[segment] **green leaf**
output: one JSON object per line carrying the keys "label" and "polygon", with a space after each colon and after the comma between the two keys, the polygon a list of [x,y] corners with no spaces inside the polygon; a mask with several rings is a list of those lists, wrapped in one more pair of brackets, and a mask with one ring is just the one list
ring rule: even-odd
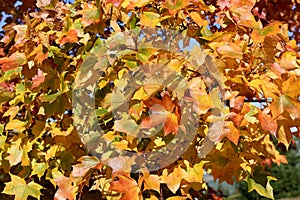
{"label": "green leaf", "polygon": [[3,149],[4,151],[5,147],[5,142],[7,138],[6,136],[1,135],[0,138],[0,149]]}
{"label": "green leaf", "polygon": [[51,103],[55,101],[59,95],[60,96],[62,94],[61,91],[59,91],[53,94],[47,95],[45,95],[41,96],[41,101],[43,102],[47,102]]}
{"label": "green leaf", "polygon": [[0,134],[2,134],[4,130],[4,125],[2,124],[0,124]]}
{"label": "green leaf", "polygon": [[119,120],[116,120],[113,128],[117,131],[126,133],[127,134],[132,135],[136,135],[139,131],[139,127],[134,120],[130,119],[123,119]]}
{"label": "green leaf", "polygon": [[96,114],[96,116],[100,116],[100,117],[106,114],[107,113],[107,109],[103,108],[99,108],[95,110]]}
{"label": "green leaf", "polygon": [[26,90],[25,85],[23,84],[17,84],[16,87],[16,94],[19,95],[17,94],[23,95],[24,95],[24,94]]}
{"label": "green leaf", "polygon": [[270,176],[267,176],[267,180],[266,188],[264,188],[261,184],[257,183],[251,178],[248,175],[245,180],[247,182],[248,188],[248,192],[255,190],[261,195],[268,198],[273,199],[274,199],[273,194],[273,189],[269,182],[272,180],[276,180],[276,179]]}
{"label": "green leaf", "polygon": [[160,16],[160,14],[151,12],[144,12],[141,16],[141,20],[140,22],[142,25],[155,27],[159,22]]}
{"label": "green leaf", "polygon": [[35,198],[40,199],[41,193],[40,191],[43,187],[33,181],[27,184],[26,181],[18,176],[11,174],[10,173],[11,180],[12,181],[5,184],[6,185],[3,191],[3,193],[11,195],[15,195],[15,200],[27,200],[29,195],[30,196],[35,197]]}
{"label": "green leaf", "polygon": [[247,121],[253,124],[260,122],[258,120],[254,115],[256,115],[258,112],[257,108],[253,105],[250,104],[249,106],[250,110],[249,112],[244,115],[246,116],[244,116]]}
{"label": "green leaf", "polygon": [[0,78],[0,82],[3,82],[10,79],[13,75],[18,74],[22,71],[22,67],[17,67],[17,68],[12,70],[6,71],[4,75],[1,77]]}
{"label": "green leaf", "polygon": [[82,22],[83,27],[86,27],[90,25],[95,22],[99,22],[100,20],[100,13],[97,7],[94,6],[90,4],[88,5],[86,4],[84,9],[78,13],[82,15],[81,24]]}
{"label": "green leaf", "polygon": [[157,51],[153,48],[141,48],[137,54],[137,59],[138,59],[143,62],[145,63],[149,62],[149,58]]}
{"label": "green leaf", "polygon": [[204,171],[203,165],[206,163],[204,162],[197,163],[192,167],[189,166],[189,163],[186,159],[184,162],[187,168],[187,175],[183,178],[189,182],[196,182],[201,183],[203,179]]}
{"label": "green leaf", "polygon": [[34,163],[33,166],[33,171],[31,172],[31,176],[36,175],[37,175],[39,179],[43,176],[45,172],[48,168],[49,167],[47,163],[41,162],[43,163]]}

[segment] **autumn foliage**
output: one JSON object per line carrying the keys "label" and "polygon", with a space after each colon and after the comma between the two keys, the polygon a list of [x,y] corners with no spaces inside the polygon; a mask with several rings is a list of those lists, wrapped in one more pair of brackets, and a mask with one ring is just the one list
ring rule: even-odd
{"label": "autumn foliage", "polygon": [[[265,170],[272,163],[288,163],[283,152],[288,151],[294,137],[300,137],[300,93],[299,14],[300,0],[275,1],[263,0],[166,0],[162,1],[142,0],[77,0],[71,3],[58,0],[23,0],[19,6],[12,6],[17,2],[13,0],[1,5],[2,13],[10,14],[0,35],[0,199],[26,200],[29,196],[39,199],[121,199],[126,200],[151,199],[165,199],[172,200],[200,198],[222,199],[205,184],[204,174],[209,173],[216,179],[232,184],[236,181],[246,181],[249,191],[256,190],[260,195],[273,199],[272,181],[277,179]],[[181,143],[172,143],[174,138],[183,135],[192,139],[187,150],[169,165],[154,171],[143,169],[135,173],[129,173],[138,161],[131,158],[113,159],[107,164],[96,155],[103,153],[98,149],[95,154],[89,150],[94,147],[86,146],[76,123],[73,104],[74,84],[78,76],[86,81],[87,86],[97,82],[95,90],[95,111],[99,124],[104,133],[102,138],[106,143],[127,151],[143,153],[161,149],[169,143],[179,150]],[[129,79],[126,75],[148,64],[161,62],[179,73],[192,88],[178,97],[172,89],[153,84],[139,86],[130,97],[128,112],[116,118],[111,103],[116,96],[118,100],[128,98],[117,92],[116,88],[130,88]],[[122,45],[129,41],[120,34],[132,31],[133,34],[148,27],[163,30],[173,30],[200,43],[202,48],[189,49],[193,62],[185,57],[155,47],[154,42],[146,42],[138,48],[122,49]],[[193,135],[185,135],[187,127],[181,122],[185,111],[179,104],[182,97],[194,103],[193,112],[197,114],[197,125]],[[100,66],[105,60],[108,64],[97,81],[92,78],[98,71],[83,70],[82,66]],[[158,126],[162,127],[155,137],[137,138],[141,130],[151,129]],[[199,63],[205,64],[205,73],[198,70]],[[146,75],[152,71],[150,65],[142,72]],[[124,168],[117,168],[120,162],[129,164]],[[115,56],[106,57],[105,48]],[[97,59],[94,55],[105,55]],[[104,154],[108,158],[113,154]],[[205,53],[206,60],[201,59]]]}

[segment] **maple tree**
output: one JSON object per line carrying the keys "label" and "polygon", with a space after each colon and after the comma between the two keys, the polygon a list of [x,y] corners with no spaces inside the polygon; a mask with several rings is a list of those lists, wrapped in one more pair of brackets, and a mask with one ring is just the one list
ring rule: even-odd
{"label": "maple tree", "polygon": [[[0,181],[1,198],[26,199],[30,196],[39,199],[79,199],[83,198],[120,199],[187,199],[211,197],[215,199],[222,198],[210,193],[203,177],[205,173],[210,173],[214,178],[231,184],[235,181],[246,181],[249,191],[255,190],[262,196],[273,199],[272,181],[277,180],[265,168],[272,163],[279,165],[288,161],[277,148],[289,149],[294,137],[300,137],[300,91],[299,16],[300,2],[296,0],[275,1],[263,0],[167,0],[163,1],[141,0],[77,0],[73,2],[54,0],[19,1],[13,0],[0,5],[1,18],[9,13],[0,35]],[[276,13],[273,8],[280,8]]]}

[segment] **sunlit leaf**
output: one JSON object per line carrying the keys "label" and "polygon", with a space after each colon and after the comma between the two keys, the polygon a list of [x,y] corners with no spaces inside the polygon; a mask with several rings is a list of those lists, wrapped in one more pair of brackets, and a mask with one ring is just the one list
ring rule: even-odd
{"label": "sunlit leaf", "polygon": [[17,67],[25,64],[27,60],[26,59],[26,55],[23,53],[16,52],[8,57],[0,58],[0,65],[1,69],[5,71],[9,70],[14,69]]}
{"label": "sunlit leaf", "polygon": [[83,177],[90,169],[95,168],[101,168],[102,165],[96,157],[84,156],[77,160],[80,162],[80,163],[73,166],[72,176],[73,175],[75,177]]}
{"label": "sunlit leaf", "polygon": [[142,25],[155,27],[159,22],[160,15],[158,13],[148,12],[144,12],[141,17],[141,21],[140,21]]}
{"label": "sunlit leaf", "polygon": [[21,132],[21,131],[25,130],[25,126],[26,126],[28,122],[26,121],[22,121],[17,119],[13,119],[13,120],[8,122],[6,126],[6,129],[9,130],[17,130]]}
{"label": "sunlit leaf", "polygon": [[190,15],[193,20],[194,21],[200,26],[206,26],[208,23],[206,20],[202,19],[199,13],[195,12],[191,12]]}
{"label": "sunlit leaf", "polygon": [[161,178],[162,182],[166,183],[169,189],[175,194],[178,189],[179,189],[181,182],[181,181],[186,175],[187,174],[185,170],[180,167],[176,167],[172,173],[168,173],[166,169],[164,170],[162,175]]}
{"label": "sunlit leaf", "polygon": [[3,191],[3,193],[16,196],[13,198],[16,200],[27,200],[28,196],[30,196],[40,199],[41,194],[40,190],[44,188],[43,187],[33,181],[32,181],[27,184],[26,181],[18,176],[11,174],[10,173],[11,181],[7,183]]}
{"label": "sunlit leaf", "polygon": [[144,190],[154,190],[158,192],[160,192],[160,180],[159,176],[155,175],[154,175],[150,174],[152,175],[147,175],[143,176],[144,186]]}
{"label": "sunlit leaf", "polygon": [[130,175],[125,173],[119,172],[115,172],[117,173],[114,173],[112,178],[113,180],[114,181],[110,182],[110,190],[116,191],[117,192],[122,193],[122,195],[121,200],[139,200],[140,198],[140,189],[136,181],[130,177]]}
{"label": "sunlit leaf", "polygon": [[99,9],[91,4],[84,4],[84,9],[79,12],[82,16],[81,22],[84,28],[85,27],[86,27],[92,24],[92,23],[99,22],[100,20],[100,13]]}
{"label": "sunlit leaf", "polygon": [[44,174],[48,167],[49,167],[47,163],[41,162],[43,163],[34,163],[33,166],[33,171],[31,172],[31,176],[36,175],[37,175],[40,180],[41,178]]}
{"label": "sunlit leaf", "polygon": [[57,185],[58,185],[58,189],[55,194],[54,199],[56,200],[65,199],[74,200],[76,196],[77,187],[74,183],[72,179],[73,178],[62,176],[60,177],[54,179],[54,180]]}
{"label": "sunlit leaf", "polygon": [[64,37],[60,39],[59,43],[62,45],[64,45],[66,43],[74,43],[78,41],[78,35],[77,37],[78,33],[78,30],[74,29],[72,30],[70,30],[67,35],[67,36]]}
{"label": "sunlit leaf", "polygon": [[278,27],[282,24],[279,22],[274,22],[265,27],[261,30],[257,29],[254,29],[252,33],[253,41],[257,43],[262,43],[264,40],[266,36],[270,36],[278,34],[280,31],[280,27]]}

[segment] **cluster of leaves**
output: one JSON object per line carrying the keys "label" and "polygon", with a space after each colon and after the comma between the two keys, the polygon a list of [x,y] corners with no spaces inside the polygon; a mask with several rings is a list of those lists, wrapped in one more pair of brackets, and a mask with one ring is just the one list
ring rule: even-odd
{"label": "cluster of leaves", "polygon": [[[288,162],[288,165],[282,165],[278,166],[273,164],[274,165],[270,166],[269,171],[279,180],[277,181],[272,184],[273,188],[274,198],[277,199],[293,197],[298,197],[300,194],[300,192],[297,186],[297,183],[300,177],[299,168],[299,153],[297,149],[292,149],[286,153],[287,158]],[[242,195],[238,198],[241,199],[253,199],[257,198],[257,194],[255,194],[255,192],[248,193],[247,187],[246,183],[242,182],[240,183],[239,183],[238,187]],[[263,199],[265,198],[260,198]]]}
{"label": "cluster of leaves", "polygon": [[[256,19],[260,19],[263,25],[267,25],[270,21],[274,20],[284,22],[282,23],[288,24],[288,28],[291,33],[291,38],[295,39],[298,45],[300,42],[299,21],[300,1],[298,0],[281,0],[283,1],[277,0],[273,1],[267,0],[263,0],[261,1],[257,1],[253,7],[252,12]],[[211,4],[218,8],[218,7],[228,9],[229,3],[230,1],[226,0],[222,1],[212,0],[206,0],[205,2],[209,5]],[[210,16],[212,21],[215,22],[214,15]]]}
{"label": "cluster of leaves", "polygon": [[[78,0],[71,4],[55,0],[37,0],[33,7],[4,27],[5,34],[1,40],[0,77],[0,173],[2,196],[13,195],[15,199],[25,199],[29,196],[37,198],[73,199],[88,198],[87,195],[97,195],[104,199],[184,199],[198,197],[205,197],[207,187],[203,178],[205,171],[212,174],[214,178],[230,183],[243,180],[247,182],[249,191],[256,190],[259,194],[269,198],[274,198],[270,181],[275,179],[266,170],[266,165],[286,163],[286,159],[277,149],[277,144],[282,144],[287,150],[293,139],[293,135],[299,137],[300,119],[300,90],[300,61],[297,42],[289,38],[288,31],[291,27],[283,21],[276,21],[254,6],[260,3],[253,0],[220,0],[210,3],[200,0],[168,0],[162,1],[140,0],[116,0],[94,1]],[[186,76],[195,89],[188,94],[197,104],[195,110],[200,116],[196,137],[187,152],[174,163],[163,169],[154,172],[142,171],[138,174],[130,174],[113,170],[88,153],[73,125],[72,104],[72,85],[82,63],[88,62],[90,53],[95,51],[105,42],[118,33],[148,26],[178,31],[196,40],[203,45],[204,51],[211,56],[222,76],[215,78],[224,90],[222,101],[216,105],[208,103],[216,94],[207,92],[199,73],[187,62],[169,52],[158,51],[151,45],[141,51],[120,53],[120,58],[109,65],[99,82],[97,92],[97,111],[108,143],[113,143],[120,148],[135,151],[147,151],[164,145],[182,129],[179,118],[181,117],[176,97],[166,88],[141,87],[132,98],[139,103],[132,103],[129,111],[130,120],[116,121],[112,118],[110,105],[113,87],[124,83],[120,81],[126,72],[146,63],[154,63],[161,59],[169,58],[166,63]],[[166,121],[161,133],[155,140],[137,142],[131,135],[134,131],[135,123],[139,122],[142,128],[150,128],[162,122]],[[209,123],[215,121],[221,121],[225,123],[214,123],[215,140],[217,144],[204,159],[197,156],[208,133]],[[163,120],[161,115],[148,117],[144,114],[150,110],[155,111],[154,103],[164,108]],[[218,116],[212,115],[211,109],[220,111]],[[195,50],[193,56],[200,59],[199,51]],[[252,102],[259,102],[260,107],[254,106]],[[24,7],[30,1],[23,1]],[[109,45],[114,46],[114,41],[110,41]]]}

